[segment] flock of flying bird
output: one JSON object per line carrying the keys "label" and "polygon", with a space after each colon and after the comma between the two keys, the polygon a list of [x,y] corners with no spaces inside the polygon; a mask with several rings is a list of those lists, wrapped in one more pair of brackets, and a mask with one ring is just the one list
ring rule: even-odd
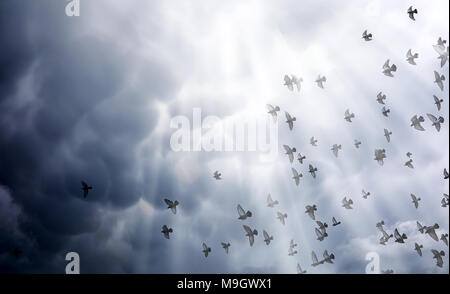
{"label": "flock of flying bird", "polygon": [[[318,241],[323,241],[328,235],[327,231],[328,223],[316,220],[315,213],[318,207],[314,204],[305,206],[305,212],[318,226],[314,228]],[[403,244],[408,237],[396,228],[393,234],[388,234],[383,226],[385,221],[381,221],[375,225],[381,233],[380,244],[385,246],[392,237],[395,242]],[[420,233],[429,235],[435,241],[442,240],[448,247],[448,234],[441,234],[440,239],[435,231],[440,228],[438,224],[431,226],[424,226],[417,221],[417,228]],[[433,46],[441,61],[441,68],[445,65],[449,56],[449,47],[446,47],[446,40],[439,38],[437,44]],[[311,253],[312,262],[311,266],[315,267],[325,263],[333,264],[335,255],[325,250],[322,255],[323,259],[319,260],[315,252]],[[290,91],[294,91],[294,87],[300,92],[303,79],[293,75],[284,75],[284,84]],[[258,231],[247,225],[243,225],[244,232],[249,241],[250,247],[254,244]],[[391,64],[389,58],[382,67],[382,73],[389,77],[394,77],[393,73],[397,71],[397,65]],[[411,119],[411,126],[419,131],[426,131],[421,124],[425,121],[422,115],[414,115]],[[385,117],[389,116],[390,110],[385,105],[386,96],[381,91],[377,96],[376,101],[383,106],[381,112]],[[444,121],[442,116],[437,117],[432,114],[426,114],[433,126],[439,132]],[[239,203],[237,207],[238,219],[244,221],[252,216],[252,212],[244,209]],[[443,267],[443,262],[444,251],[439,251],[435,249],[430,249],[438,267]],[[296,148],[287,145],[282,145],[290,163],[294,163]],[[386,157],[386,149],[376,149],[374,159],[382,166]],[[266,109],[276,123],[280,107],[268,104]],[[406,55],[406,61],[412,65],[416,65],[415,59],[419,58],[419,54],[409,49]],[[442,92],[444,88],[445,77],[434,70],[435,82]],[[167,199],[163,199],[168,208],[176,215],[179,202]],[[285,111],[286,122],[290,130],[293,130],[296,118]],[[292,178],[298,187],[303,174],[292,167]],[[319,75],[315,81],[318,87],[324,89],[327,80],[325,76]],[[353,209],[353,200],[345,197],[342,200],[342,207],[346,209]],[[295,241],[291,239],[288,250],[288,255],[293,256],[297,254]],[[161,231],[165,238],[169,239],[173,229],[164,224]],[[263,240],[268,246],[274,238],[267,231],[263,229]],[[344,114],[344,119],[351,124],[355,116],[348,108]],[[285,225],[288,215],[278,211],[276,215],[281,224]],[[334,144],[330,149],[336,158],[342,148],[341,144]],[[309,163],[308,172],[315,179],[318,172],[318,168]],[[276,200],[272,200],[270,193],[267,198],[267,207],[273,208],[280,203]],[[409,151],[406,155],[409,159],[405,163],[405,167],[414,168],[412,155]],[[201,249],[206,258],[211,252],[211,248],[204,242]],[[82,181],[83,196],[87,196],[92,187]],[[373,41],[373,35],[365,30],[361,37],[366,41]],[[445,194],[440,203],[443,208],[449,206],[449,195]],[[421,198],[411,194],[411,200],[417,210]],[[414,20],[418,10],[410,7],[407,12],[410,18]],[[439,112],[443,100],[434,95],[434,102]],[[423,245],[415,243],[414,248],[418,255],[422,256]],[[227,255],[232,244],[227,242],[220,242]],[[384,136],[389,144],[392,134],[388,129],[384,129]],[[306,157],[299,152],[296,157],[300,164],[304,163]],[[222,174],[218,171],[214,171],[213,179],[222,180]],[[332,216],[332,226],[336,227],[342,223]],[[313,137],[309,140],[312,146],[318,146],[318,140]],[[307,272],[297,263],[297,273],[302,274]],[[362,198],[367,199],[371,194],[362,189]],[[358,149],[362,142],[355,139],[353,145]],[[444,179],[448,179],[449,175],[447,169],[444,169]],[[393,270],[386,270],[381,273],[393,273]]]}
{"label": "flock of flying bird", "polygon": [[[314,229],[318,241],[323,241],[328,235],[327,231],[328,223],[316,220],[315,213],[318,207],[314,204],[305,206],[305,213],[318,225]],[[408,237],[396,228],[393,234],[388,234],[384,227],[384,220],[375,225],[381,233],[380,244],[385,246],[392,237],[395,242],[403,244]],[[442,234],[439,239],[436,231],[439,227],[438,223],[432,226],[422,226],[417,220],[417,226],[420,233],[429,235],[435,241],[442,240],[448,247],[448,234]],[[446,41],[439,37],[437,44],[432,47],[438,53],[441,67],[445,65],[449,56],[449,47],[446,47]],[[284,75],[284,84],[290,92],[296,90],[300,92],[303,78],[292,75]],[[320,261],[315,252],[311,253],[312,262],[311,266],[315,267],[325,263],[333,264],[335,255],[325,250],[322,255],[323,257]],[[382,65],[382,72],[385,76],[393,78],[398,66],[391,63],[389,59]],[[386,95],[381,92],[377,94],[376,101],[382,105],[381,112],[383,116],[389,117],[390,110],[386,105]],[[444,121],[443,117],[427,113],[426,115],[435,129],[439,132]],[[244,232],[249,241],[250,247],[254,244],[258,231],[246,225],[242,225]],[[421,124],[426,120],[420,115],[414,115],[411,119],[411,127],[419,131],[426,131]],[[238,220],[244,221],[252,216],[252,212],[237,204]],[[386,158],[386,149],[375,149],[374,158],[382,167]],[[443,262],[444,251],[439,251],[435,249],[430,249],[438,267],[443,267]],[[295,161],[296,148],[286,145],[282,145],[291,164]],[[275,123],[277,120],[280,107],[267,104],[267,110]],[[416,61],[419,57],[419,53],[413,53],[410,48],[406,54],[406,61],[412,65],[416,65]],[[444,90],[445,77],[434,70],[435,82],[440,90]],[[304,175],[291,166],[292,176],[296,186],[300,185],[300,180]],[[289,129],[293,130],[296,118],[286,111],[285,116]],[[353,200],[345,197],[342,200],[342,207],[349,210],[353,209]],[[315,81],[318,87],[324,89],[327,77],[319,75]],[[344,119],[350,124],[356,116],[348,108],[344,114]],[[288,250],[288,255],[293,256],[297,254],[295,241],[291,239]],[[267,231],[263,229],[263,240],[268,246],[274,238]],[[175,215],[178,202],[164,199],[169,208]],[[285,225],[288,214],[278,211],[276,215],[281,224]],[[318,172],[318,168],[309,163],[308,168],[309,174],[315,179]],[[342,148],[342,144],[334,144],[330,149],[336,158]],[[273,208],[280,203],[276,200],[272,200],[270,193],[267,197],[267,207]],[[409,151],[407,155],[408,159],[404,165],[409,168],[414,168],[412,155]],[[418,11],[410,6],[406,12],[413,21]],[[366,41],[373,41],[373,35],[365,30],[361,37]],[[411,193],[411,201],[418,210],[420,198]],[[168,239],[173,230],[164,225],[162,229],[164,236]],[[443,100],[434,95],[434,103],[440,112]],[[392,132],[385,128],[383,134],[389,144],[391,140]],[[445,193],[441,203],[441,207],[447,207],[449,203],[449,196]],[[211,248],[202,243],[203,251],[206,258],[210,254]],[[415,243],[414,249],[421,257],[423,245]],[[227,254],[231,245],[228,241],[220,243]],[[297,157],[298,162],[303,165],[306,156],[298,152]],[[221,181],[223,175],[218,171],[214,171],[213,178]],[[362,198],[367,200],[371,193],[362,189]],[[312,146],[318,146],[318,141],[314,136],[309,141]],[[332,216],[332,226],[335,227],[342,223]],[[297,263],[297,273],[302,274],[307,272]],[[356,149],[363,143],[355,138],[354,143]],[[392,269],[380,271],[386,274],[394,273]],[[449,178],[448,171],[444,169],[444,180]]]}

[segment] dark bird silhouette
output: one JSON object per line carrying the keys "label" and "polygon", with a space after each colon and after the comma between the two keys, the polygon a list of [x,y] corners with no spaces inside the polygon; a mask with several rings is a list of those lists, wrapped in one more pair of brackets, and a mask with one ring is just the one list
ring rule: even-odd
{"label": "dark bird silhouette", "polygon": [[331,225],[336,226],[340,224],[342,223],[339,221],[340,222],[336,221],[335,217],[332,218],[332,222],[333,224]]}
{"label": "dark bird silhouette", "polygon": [[169,233],[172,233],[173,232],[172,228],[169,228],[165,225],[163,225],[161,233],[163,233],[165,238],[168,239],[170,239],[170,237]]}
{"label": "dark bird silhouette", "polygon": [[410,18],[415,21],[414,13],[415,14],[419,13],[418,12],[417,9],[413,9],[413,7],[411,6],[409,7],[407,12]]}
{"label": "dark bird silhouette", "polygon": [[93,189],[92,188],[92,186],[90,186],[85,182],[83,181],[81,182],[82,186],[83,194],[84,198],[86,198],[88,194],[89,190]]}

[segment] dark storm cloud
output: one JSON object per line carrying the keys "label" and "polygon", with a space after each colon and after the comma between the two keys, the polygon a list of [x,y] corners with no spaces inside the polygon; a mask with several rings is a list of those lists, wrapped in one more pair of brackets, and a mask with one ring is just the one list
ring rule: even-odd
{"label": "dark storm cloud", "polygon": [[[155,60],[146,60],[144,67],[135,55],[122,51],[114,45],[113,40],[103,40],[91,37],[76,37],[77,24],[64,15],[64,1],[1,1],[0,35],[4,43],[0,52],[0,111],[1,115],[0,142],[1,165],[0,174],[0,183],[9,189],[11,196],[21,210],[20,230],[32,244],[16,238],[13,242],[4,241],[1,247],[3,253],[11,251],[13,246],[20,247],[28,260],[18,265],[11,258],[0,266],[0,271],[37,272],[44,270],[51,272],[62,272],[63,252],[68,252],[71,236],[97,231],[102,224],[103,218],[101,211],[103,206],[121,210],[134,204],[144,192],[145,185],[137,175],[136,166],[136,145],[152,133],[159,116],[157,109],[147,107],[149,101],[167,97],[177,87],[169,71]],[[84,180],[95,187],[86,200],[82,199],[80,180]],[[136,90],[127,84],[132,73],[142,75]],[[106,271],[115,268],[101,262],[90,271]],[[25,87],[33,96],[24,102],[20,92]],[[165,185],[170,174],[161,174],[159,185]],[[2,230],[1,240],[12,240],[10,234]],[[34,82],[22,84],[27,76]],[[96,245],[89,243],[84,247],[88,248]]]}

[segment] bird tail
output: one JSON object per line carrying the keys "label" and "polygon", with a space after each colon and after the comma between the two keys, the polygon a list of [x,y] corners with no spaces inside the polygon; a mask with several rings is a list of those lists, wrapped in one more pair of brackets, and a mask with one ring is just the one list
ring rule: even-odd
{"label": "bird tail", "polygon": [[258,231],[255,229],[254,231],[253,229],[253,234],[256,235],[258,235]]}
{"label": "bird tail", "polygon": [[272,203],[274,204],[279,204],[279,202],[277,200]]}
{"label": "bird tail", "polygon": [[167,231],[171,233],[173,232],[173,229],[171,228]]}
{"label": "bird tail", "polygon": [[418,14],[418,10],[416,9],[414,9],[413,12],[414,13]]}
{"label": "bird tail", "polygon": [[407,239],[407,237],[405,233],[403,233],[402,236],[403,239]]}
{"label": "bird tail", "polygon": [[445,256],[445,252],[443,251],[441,251],[440,254],[441,256]]}
{"label": "bird tail", "polygon": [[247,217],[251,217],[252,215],[251,211],[247,211],[246,215]]}
{"label": "bird tail", "polygon": [[273,236],[272,235],[269,239],[269,240],[273,240]]}

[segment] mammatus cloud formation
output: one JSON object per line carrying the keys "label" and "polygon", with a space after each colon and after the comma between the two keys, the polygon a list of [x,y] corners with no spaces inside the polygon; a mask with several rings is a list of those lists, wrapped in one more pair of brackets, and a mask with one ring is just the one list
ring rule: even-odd
{"label": "mammatus cloud formation", "polygon": [[[411,3],[400,1],[347,1],[339,4],[326,1],[102,1],[81,1],[80,17],[66,17],[64,0],[5,0],[0,3],[0,134],[0,273],[64,273],[66,252],[79,252],[82,273],[295,273],[297,262],[310,273],[365,273],[367,252],[378,252],[382,269],[393,269],[395,273],[449,273],[447,256],[443,268],[437,268],[430,249],[449,251],[442,241],[436,242],[415,230],[415,221],[428,225],[439,223],[438,234],[448,233],[449,210],[440,206],[441,195],[448,192],[448,181],[443,180],[442,172],[449,162],[449,134],[448,81],[442,92],[434,82],[434,69],[449,78],[448,63],[443,68],[432,47],[440,36],[448,40],[448,1],[413,1],[419,12],[412,21],[406,12]],[[279,105],[278,156],[275,161],[262,161],[258,152],[173,152],[170,145],[172,117],[183,115],[192,121],[194,108],[201,108],[202,116],[236,119],[269,119],[265,104]],[[306,205],[317,204],[316,219],[330,223],[333,215],[343,224],[328,229],[328,237],[319,243],[313,229],[316,225],[304,211]],[[374,225],[383,219],[389,232],[397,228],[408,235],[406,244],[379,245],[380,233]],[[410,128],[410,118],[416,114],[426,116],[426,112],[446,118],[439,133],[425,120],[425,133]],[[320,255],[325,249],[335,254],[334,263],[311,268],[311,250]],[[285,73],[303,77],[301,92],[290,91],[282,84]],[[290,163],[282,148],[285,143],[307,157],[304,164]],[[387,95],[386,105],[391,111],[388,118],[384,117],[375,96],[381,91]],[[393,79],[382,74],[382,65],[388,59],[398,67]],[[374,149],[386,149],[385,165],[379,166],[373,158]],[[242,223],[259,231],[251,248]],[[252,212],[252,218],[238,221],[237,204]],[[176,215],[166,208],[163,198],[180,201]],[[284,110],[296,117],[292,132],[284,121]],[[415,66],[408,63],[406,55],[409,49],[420,54]],[[82,179],[94,187],[84,200],[80,184]],[[292,166],[304,175],[298,188],[292,178]],[[354,210],[344,210],[340,201],[345,197],[354,200]],[[169,241],[160,232],[163,224],[174,228]],[[291,238],[298,243],[296,256],[287,255]],[[406,152],[413,153],[414,169],[405,168]],[[272,209],[265,204],[269,192],[280,204]],[[262,240],[263,229],[275,238],[268,247]],[[318,75],[328,78],[322,90],[314,82]],[[410,193],[422,198],[418,210],[411,202]],[[444,100],[440,113],[434,104],[433,94]],[[308,163],[318,168],[316,180],[308,174]],[[288,214],[284,227],[276,217],[276,211]],[[356,115],[350,123],[343,119],[346,108]],[[360,37],[366,28],[374,37],[369,43]],[[414,250],[414,241],[424,245],[422,258]],[[337,159],[330,149],[333,144],[342,144]],[[202,252],[203,241],[212,249],[207,259]],[[392,132],[390,144],[384,137],[384,127]],[[312,135],[319,140],[317,148],[308,144]],[[211,176],[217,169],[223,174],[219,182]],[[15,247],[23,252],[17,260],[11,253]],[[228,256],[220,242],[231,243]],[[371,193],[367,200],[362,198],[361,189]],[[362,141],[359,149],[354,148],[354,139]]]}

